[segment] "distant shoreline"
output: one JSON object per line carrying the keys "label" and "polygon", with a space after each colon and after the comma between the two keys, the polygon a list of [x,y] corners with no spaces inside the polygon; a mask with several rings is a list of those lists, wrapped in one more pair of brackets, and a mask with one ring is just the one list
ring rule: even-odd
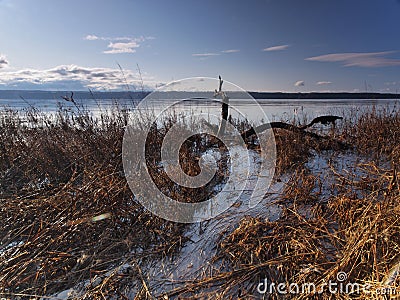
{"label": "distant shoreline", "polygon": [[272,92],[248,92],[256,99],[400,99],[400,94],[382,93],[370,93],[366,92],[362,93],[339,92],[331,93],[311,92],[307,93],[294,93]]}
{"label": "distant shoreline", "polygon": [[[290,93],[286,92],[247,92],[256,99],[366,99],[370,100],[377,99],[400,99],[400,94],[386,93],[380,93],[362,92],[358,93],[346,92],[334,92],[330,93],[318,92]],[[142,99],[152,92],[150,91],[146,91],[142,92],[138,91],[103,91],[74,91],[74,98],[79,99],[133,99],[138,100]],[[32,90],[0,90],[0,99],[17,99],[21,98],[32,99],[39,99],[43,100],[50,99],[61,99],[62,96],[70,95],[71,91],[54,91]],[[186,97],[198,96],[200,95],[209,96],[209,92],[199,92],[195,93],[191,92],[172,92],[174,96],[177,96],[184,93]],[[232,92],[230,96],[239,100],[244,93]]]}

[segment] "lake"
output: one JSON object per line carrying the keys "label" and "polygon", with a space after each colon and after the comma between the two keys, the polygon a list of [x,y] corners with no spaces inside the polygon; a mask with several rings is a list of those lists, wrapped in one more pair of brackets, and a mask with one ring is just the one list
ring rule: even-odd
{"label": "lake", "polygon": [[[309,120],[317,116],[327,114],[344,115],[350,111],[354,113],[364,111],[373,107],[380,108],[388,108],[392,110],[399,109],[399,100],[389,99],[376,99],[372,100],[358,99],[259,99],[255,100],[247,99],[231,99],[230,102],[231,107],[230,112],[233,118],[241,115],[252,121],[265,121],[265,116],[271,121],[292,121],[295,117],[301,120],[305,117]],[[165,108],[178,112],[184,112],[192,114],[207,114],[220,116],[221,104],[217,102],[204,99],[197,99],[175,103],[179,100],[165,99],[158,99],[147,102],[145,108],[157,112]],[[16,98],[14,99],[0,99],[0,109],[13,109],[17,110],[21,113],[32,107],[37,108],[43,112],[51,114],[56,112],[61,106],[71,111],[75,109],[73,104],[62,99],[48,99],[44,100],[36,99]],[[124,98],[120,99],[81,99],[77,98],[75,101],[87,109],[95,116],[103,112],[109,111],[117,105],[124,109],[134,110],[141,100]]]}

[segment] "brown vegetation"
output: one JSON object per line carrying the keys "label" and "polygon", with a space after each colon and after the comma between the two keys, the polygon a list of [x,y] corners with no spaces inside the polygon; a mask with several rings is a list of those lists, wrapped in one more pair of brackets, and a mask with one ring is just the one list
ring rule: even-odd
{"label": "brown vegetation", "polygon": [[[126,297],[129,289],[137,291],[137,298],[151,298],[151,293],[139,266],[122,274],[109,271],[126,261],[155,260],[163,256],[172,256],[185,242],[182,238],[184,225],[165,221],[146,211],[134,198],[124,178],[121,155],[122,139],[128,116],[126,110],[116,108],[98,118],[93,118],[88,111],[68,112],[61,107],[57,116],[48,116],[32,110],[21,117],[16,111],[3,111],[0,120],[0,208],[0,295],[50,295],[100,275],[107,276],[101,284],[92,286],[82,298]],[[277,146],[277,163],[278,175],[291,173],[284,192],[278,200],[283,209],[282,217],[274,222],[248,217],[243,218],[237,228],[222,236],[215,259],[225,267],[224,271],[217,272],[211,277],[199,279],[167,294],[193,297],[195,290],[203,298],[259,297],[256,291],[257,284],[266,277],[275,282],[294,283],[314,282],[320,287],[326,280],[334,280],[339,270],[348,273],[348,282],[369,283],[375,288],[382,285],[399,260],[400,240],[400,192],[398,164],[400,160],[400,115],[398,111],[374,111],[360,114],[344,121],[343,125],[336,128],[335,137],[319,140],[299,132],[282,129],[274,129]],[[359,156],[367,159],[366,163],[355,166],[355,173],[346,173],[332,165],[323,178],[318,177],[304,166],[311,156],[326,150],[338,150],[336,140],[351,143]],[[149,168],[157,184],[180,201],[197,202],[212,193],[212,186],[204,188],[199,199],[199,191],[184,190],[177,193],[174,185],[158,167],[159,156],[155,154]],[[181,149],[181,159],[187,162],[182,166],[188,174],[194,175],[199,171],[196,157],[205,150],[204,136],[193,136],[197,146],[196,150],[189,143]],[[161,128],[154,128],[150,136],[151,153],[159,153],[160,142],[169,126],[167,121]],[[328,199],[321,201],[321,179],[330,182]],[[324,293],[312,295],[316,299],[327,299],[333,295]],[[225,176],[215,177],[215,183],[223,181]],[[309,294],[290,297],[309,298]],[[354,295],[367,299],[370,295]],[[249,129],[248,124],[240,124],[245,129]]]}
{"label": "brown vegetation", "polygon": [[[245,216],[234,231],[222,236],[216,261],[222,261],[228,271],[218,273],[209,278],[204,278],[172,293],[172,294],[191,295],[193,290],[204,291],[202,296],[208,298],[256,298],[263,297],[257,291],[258,284],[267,278],[270,283],[283,283],[289,292],[289,284],[296,284],[301,289],[304,285],[307,292],[284,295],[275,292],[264,295],[269,299],[347,299],[351,298],[364,299],[389,299],[377,293],[391,289],[399,294],[400,242],[400,185],[398,165],[400,154],[399,150],[400,112],[384,109],[379,112],[373,110],[349,119],[341,126],[336,134],[341,138],[355,145],[354,151],[366,162],[354,164],[352,171],[337,169],[332,163],[322,178],[312,173],[304,164],[310,156],[310,149],[319,150],[303,135],[288,131],[276,133],[278,152],[278,166],[292,166],[291,175],[282,194],[277,201],[284,208],[281,217],[275,222]],[[340,272],[346,272],[347,278],[343,281],[344,291],[333,295],[325,284],[330,281],[340,283],[337,277]],[[360,285],[359,293],[351,291],[351,286],[345,287],[348,283],[352,284],[356,283]],[[329,190],[328,195],[322,195],[321,190],[322,185]],[[306,289],[309,283],[315,284],[315,291]],[[367,292],[362,291],[365,285]],[[285,160],[289,156],[293,160]],[[293,140],[300,141],[295,144]]]}
{"label": "brown vegetation", "polygon": [[[129,253],[138,257],[155,258],[171,254],[182,244],[182,225],[166,221],[154,216],[135,201],[124,177],[121,156],[122,139],[127,116],[123,110],[116,110],[98,119],[91,118],[89,112],[71,113],[61,109],[56,117],[47,116],[31,110],[24,118],[12,111],[3,112],[0,125],[0,146],[1,150],[0,169],[0,236],[1,240],[0,269],[0,293],[42,295],[55,293],[96,275],[106,273],[111,267],[119,265]],[[118,292],[110,289],[110,293],[118,297]]]}

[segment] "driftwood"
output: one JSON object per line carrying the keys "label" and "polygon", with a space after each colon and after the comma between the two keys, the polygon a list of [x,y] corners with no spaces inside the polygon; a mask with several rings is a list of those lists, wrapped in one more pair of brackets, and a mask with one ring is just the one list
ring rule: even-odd
{"label": "driftwood", "polygon": [[319,116],[312,120],[312,122],[306,125],[301,127],[301,129],[305,129],[312,126],[313,125],[319,123],[326,125],[330,123],[330,125],[331,123],[334,127],[335,125],[336,120],[341,119],[343,119],[343,117],[336,116],[332,115],[327,115],[325,116]]}
{"label": "driftwood", "polygon": [[[319,116],[313,119],[309,124],[302,126],[297,126],[283,122],[275,122],[267,123],[260,125],[256,127],[252,127],[241,134],[242,139],[248,143],[247,139],[253,135],[255,135],[269,129],[283,129],[302,134],[303,135],[308,136],[317,140],[327,140],[329,139],[333,141],[342,148],[347,148],[350,146],[348,144],[330,137],[324,136],[311,132],[304,130],[316,124],[320,123],[325,125],[332,124],[334,129],[336,120],[343,119],[343,117],[331,115],[327,115],[323,116]],[[226,123],[228,120],[229,99],[226,94],[222,90],[223,79],[219,75],[219,87],[218,92],[216,89],[214,96],[222,96],[222,105],[221,112],[222,120],[219,127],[217,135],[219,137],[224,134],[226,125]],[[206,122],[205,121],[205,125],[206,125],[215,130],[214,126]]]}
{"label": "driftwood", "polygon": [[[324,136],[311,132],[303,130],[313,125],[307,125],[299,127],[294,125],[283,122],[273,122],[269,123],[266,123],[258,126],[254,128],[254,127],[251,128],[242,133],[241,134],[242,139],[245,140],[253,135],[257,134],[269,129],[283,129],[302,134],[302,135],[311,137],[317,140],[330,140],[337,144],[341,148],[349,148],[348,144],[342,141],[333,138],[328,136]],[[311,123],[315,124],[314,120],[319,118],[320,119],[326,116],[321,116],[314,119]],[[340,116],[336,118],[341,118]],[[330,117],[332,116],[327,116]]]}
{"label": "driftwood", "polygon": [[347,143],[333,138],[328,136],[324,136],[311,132],[305,130],[303,129],[307,127],[298,127],[287,123],[281,122],[273,122],[256,126],[258,127],[253,127],[246,131],[240,134],[247,144],[249,143],[247,139],[253,135],[257,134],[269,129],[283,129],[302,134],[302,135],[310,137],[320,141],[323,140],[330,140],[334,143],[341,148],[346,149],[350,147]]}
{"label": "driftwood", "polygon": [[273,128],[277,128],[284,129],[295,132],[305,132],[305,134],[309,134],[313,137],[318,138],[320,138],[320,136],[310,132],[306,132],[304,131],[300,128],[296,126],[287,123],[281,122],[270,122],[272,123],[267,123],[260,125],[256,127],[252,127],[241,134],[241,135],[244,140],[249,137],[256,134],[269,129]]}
{"label": "driftwood", "polygon": [[320,123],[325,125],[330,123],[334,125],[336,120],[343,119],[342,117],[330,115],[320,116],[315,118],[308,124],[300,127],[290,124],[282,122],[273,122],[260,125],[255,128],[251,128],[241,134],[242,138],[245,139],[257,133],[257,132],[261,132],[271,128],[275,128],[284,129],[295,132],[301,133],[317,139],[326,138],[326,137],[310,132],[303,130],[310,127],[315,124]]}
{"label": "driftwood", "polygon": [[222,90],[223,81],[220,75],[219,77],[219,87],[218,92],[216,89],[215,92],[214,97],[219,96],[223,97],[222,98],[222,108],[221,112],[222,120],[220,124],[220,126],[218,130],[217,136],[220,137],[224,135],[226,126],[226,123],[228,119],[229,103],[229,98]]}

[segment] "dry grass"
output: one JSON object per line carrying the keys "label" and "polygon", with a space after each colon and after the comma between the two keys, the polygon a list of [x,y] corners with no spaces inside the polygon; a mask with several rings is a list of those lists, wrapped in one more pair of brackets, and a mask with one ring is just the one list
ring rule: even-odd
{"label": "dry grass", "polygon": [[[393,170],[378,170],[374,182],[379,184],[371,191],[365,190],[360,184],[352,185],[350,181],[344,183],[340,177],[336,183],[344,191],[325,203],[318,202],[318,193],[315,189],[316,178],[302,172],[291,181],[284,196],[286,204],[281,218],[275,222],[249,218],[243,219],[237,229],[221,241],[220,257],[229,261],[234,270],[249,269],[251,281],[254,285],[248,288],[254,294],[256,284],[267,277],[271,282],[296,283],[300,286],[305,283],[315,283],[318,289],[329,280],[337,282],[336,276],[339,271],[348,273],[348,282],[363,284],[367,282],[373,286],[371,290],[382,285],[390,270],[399,261],[400,241],[400,191],[398,178],[393,179]],[[230,280],[229,288],[243,284],[242,278],[233,276]],[[326,289],[324,293],[312,296],[316,299],[329,299],[333,296]],[[292,295],[291,298],[309,298],[310,294]],[[279,298],[278,294],[270,296],[273,300]],[[365,299],[369,299],[370,295],[358,295]],[[340,296],[345,299],[349,296],[344,294]],[[293,200],[287,204],[288,199]],[[248,279],[249,275],[243,278]]]}
{"label": "dry grass", "polygon": [[[342,138],[347,137],[349,142],[355,145],[354,151],[369,162],[353,166],[353,172],[337,169],[332,165],[323,178],[315,175],[302,164],[309,156],[311,145],[306,143],[293,147],[286,143],[293,139],[293,133],[282,134],[283,138],[278,135],[277,139],[279,148],[280,139],[287,138],[279,152],[294,158],[299,157],[299,163],[292,165],[290,178],[282,195],[278,200],[283,209],[281,217],[275,222],[251,217],[244,217],[234,231],[221,237],[218,254],[214,259],[225,265],[225,270],[209,278],[204,278],[172,293],[190,297],[194,295],[192,291],[197,290],[197,298],[232,299],[241,298],[245,299],[265,297],[269,299],[347,299],[351,298],[364,299],[389,299],[376,293],[390,286],[400,292],[399,287],[400,279],[398,275],[400,256],[400,185],[398,165],[400,157],[399,152],[400,116],[398,112],[377,112],[373,110],[368,113],[359,115],[359,119],[347,121],[337,133]],[[292,284],[306,287],[306,293],[291,294],[285,295],[275,292],[261,296],[257,291],[257,287],[266,277],[270,283],[284,283],[287,288]],[[360,293],[342,293],[332,294],[325,285],[329,281],[340,283],[337,278],[338,272],[346,272],[347,278],[343,283],[344,292],[348,283],[356,283],[360,285]],[[329,190],[328,200],[321,201],[322,185]],[[307,292],[307,283],[314,283],[317,292]],[[371,293],[364,293],[361,288],[367,284]],[[351,292],[351,285],[347,290]]]}
{"label": "dry grass", "polygon": [[357,151],[363,155],[372,156],[374,160],[379,161],[388,157],[394,159],[399,158],[400,146],[399,147],[400,133],[400,114],[399,103],[395,103],[394,107],[384,107],[374,108],[361,112],[353,113],[354,117],[347,120],[344,125],[343,132],[348,140],[354,144]]}
{"label": "dry grass", "polygon": [[[166,221],[154,216],[143,208],[134,198],[124,177],[121,157],[122,139],[127,119],[125,111],[116,109],[96,120],[87,112],[72,113],[62,109],[56,117],[51,117],[35,112],[29,112],[27,122],[15,112],[9,111],[2,117],[0,127],[0,146],[1,150],[0,171],[0,208],[1,212],[0,227],[1,246],[0,265],[0,293],[19,293],[35,295],[48,295],[72,286],[95,275],[105,274],[109,269],[120,264],[126,255],[134,255],[138,258],[157,258],[174,253],[182,244],[182,225]],[[120,295],[103,285],[100,293]]]}
{"label": "dry grass", "polygon": [[[15,111],[4,112],[0,120],[0,235],[1,239],[0,270],[0,294],[49,295],[88,280],[92,283],[81,299],[126,298],[128,294],[139,299],[151,298],[151,293],[137,261],[154,261],[163,256],[172,257],[185,242],[181,237],[185,226],[163,220],[149,213],[136,201],[128,186],[123,173],[121,153],[123,132],[128,120],[127,110],[117,108],[98,118],[92,118],[89,112],[81,109],[76,113],[61,108],[57,116],[50,117],[33,110],[22,119]],[[346,173],[333,167],[325,176],[326,182],[332,183],[329,201],[320,201],[324,182],[304,166],[311,156],[326,150],[337,150],[333,139],[317,140],[301,134],[280,129],[275,130],[277,146],[277,167],[279,175],[290,172],[291,176],[283,194],[278,201],[283,208],[282,218],[274,222],[248,217],[243,218],[235,230],[222,236],[215,261],[225,267],[210,278],[202,278],[170,292],[170,296],[206,298],[240,298],[259,297],[256,291],[257,284],[266,277],[275,282],[294,283],[314,282],[319,287],[328,280],[335,280],[337,272],[342,271],[348,273],[348,281],[362,283],[369,282],[374,288],[381,285],[399,260],[400,246],[400,193],[398,164],[400,160],[400,115],[398,111],[371,111],[346,121],[336,132],[336,138],[353,144],[358,155],[371,158],[368,163],[355,167],[365,175]],[[148,147],[150,157],[147,163],[153,179],[164,192],[179,201],[192,202],[201,201],[213,192],[213,184],[223,182],[226,162],[222,162],[212,184],[200,190],[178,188],[159,167],[161,142],[168,129],[177,120],[172,117],[160,127],[151,129]],[[210,144],[217,144],[198,134],[180,150],[183,169],[191,176],[199,173],[198,158]],[[137,267],[121,272],[109,271],[127,261]],[[324,293],[311,296],[316,299],[331,299],[332,295]],[[310,294],[290,296],[309,299]],[[367,300],[370,295],[353,295]],[[274,294],[269,297],[274,300],[278,295]],[[240,124],[245,129],[249,124]]]}
{"label": "dry grass", "polygon": [[[329,125],[327,126],[319,124],[316,128],[311,127],[303,131],[300,130],[296,131],[274,128],[274,133],[277,151],[276,172],[279,175],[285,174],[289,171],[294,171],[300,166],[304,165],[313,156],[328,150],[339,151],[351,148],[352,143],[348,143],[344,135],[344,131],[342,127]],[[292,121],[289,126],[300,128],[309,122],[307,114],[302,114]]]}

